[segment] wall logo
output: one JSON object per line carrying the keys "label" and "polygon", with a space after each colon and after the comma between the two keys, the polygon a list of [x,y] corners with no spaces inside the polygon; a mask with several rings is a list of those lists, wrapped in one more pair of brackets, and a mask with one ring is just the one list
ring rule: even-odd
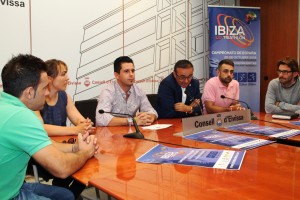
{"label": "wall logo", "polygon": [[90,85],[89,77],[85,77],[84,85],[87,87]]}
{"label": "wall logo", "polygon": [[0,0],[1,4],[5,6],[9,6],[20,7],[25,7],[25,3],[22,1],[7,0]]}
{"label": "wall logo", "polygon": [[217,21],[218,25],[214,27],[214,33],[216,37],[217,40],[224,39],[229,40],[237,46],[242,48],[246,48],[250,46],[254,41],[254,36],[250,28],[242,20],[223,14],[218,14],[217,17]]}
{"label": "wall logo", "polygon": [[257,17],[257,15],[253,12],[249,11],[248,14],[245,15],[245,20],[247,24],[249,24],[253,21],[256,21]]}

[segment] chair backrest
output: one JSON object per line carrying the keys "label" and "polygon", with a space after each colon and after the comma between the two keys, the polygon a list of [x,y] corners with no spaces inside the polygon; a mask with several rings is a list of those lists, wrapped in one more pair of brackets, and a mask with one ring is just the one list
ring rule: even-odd
{"label": "chair backrest", "polygon": [[156,94],[147,94],[147,97],[153,108],[156,110],[157,104],[157,99],[158,95]]}
{"label": "chair backrest", "polygon": [[87,99],[89,100],[85,100],[75,101],[75,105],[76,107],[83,117],[87,118],[87,117],[91,119],[95,126],[96,109],[98,103],[97,99]]}

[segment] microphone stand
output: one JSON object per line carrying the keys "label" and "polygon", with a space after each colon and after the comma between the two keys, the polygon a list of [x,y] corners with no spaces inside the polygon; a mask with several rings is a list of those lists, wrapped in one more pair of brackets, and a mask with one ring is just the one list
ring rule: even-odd
{"label": "microphone stand", "polygon": [[140,139],[144,139],[144,136],[140,131],[137,124],[135,119],[134,118],[133,116],[132,118],[135,129],[135,132],[133,133],[124,134],[123,137],[128,138]]}
{"label": "microphone stand", "polygon": [[125,116],[130,116],[128,117],[132,118],[133,123],[135,128],[135,132],[126,134],[123,135],[123,137],[127,138],[140,139],[144,139],[144,136],[140,131],[138,127],[137,123],[135,119],[132,115],[121,113],[106,112],[102,109],[98,111],[100,114],[107,113],[114,115]]}

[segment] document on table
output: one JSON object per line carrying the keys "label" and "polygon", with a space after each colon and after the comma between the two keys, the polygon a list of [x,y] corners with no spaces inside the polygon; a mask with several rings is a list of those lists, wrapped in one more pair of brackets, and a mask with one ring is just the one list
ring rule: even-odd
{"label": "document on table", "polygon": [[269,144],[274,142],[276,141],[272,141],[261,139],[253,138],[251,137],[238,135],[234,134],[230,134],[215,130],[211,129],[212,130],[207,130],[185,136],[183,137],[186,139],[194,140],[198,141],[211,143],[226,146],[233,148],[246,150]]}
{"label": "document on table", "polygon": [[154,125],[146,126],[142,127],[143,129],[156,130],[167,128],[173,125],[171,124],[152,124]]}
{"label": "document on table", "polygon": [[158,144],[147,152],[137,159],[138,162],[149,163],[163,163],[176,164],[189,165],[203,167],[224,169],[231,170],[239,170],[246,152],[246,151],[219,150],[211,149],[205,149],[183,148],[174,148],[165,146]]}
{"label": "document on table", "polygon": [[255,124],[249,123],[243,123],[241,124],[235,125],[227,127],[226,128],[230,130],[234,130],[238,131],[251,133],[261,135],[277,138],[281,138],[284,139],[300,134],[300,130],[295,129],[279,128],[271,127],[267,126],[263,126]]}
{"label": "document on table", "polygon": [[292,122],[288,122],[294,125],[300,126],[300,121],[290,121]]}

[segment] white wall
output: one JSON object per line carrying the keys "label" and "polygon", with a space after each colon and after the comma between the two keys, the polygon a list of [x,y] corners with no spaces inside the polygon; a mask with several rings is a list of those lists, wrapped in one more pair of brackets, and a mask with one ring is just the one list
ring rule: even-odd
{"label": "white wall", "polygon": [[[24,53],[31,53],[45,60],[53,58],[60,59],[66,62],[69,67],[70,82],[67,91],[77,100],[93,98],[97,97],[107,82],[113,79],[113,68],[112,63],[116,57],[124,54],[132,57],[136,66],[136,79],[147,93],[156,93],[160,79],[168,75],[172,70],[175,62],[180,59],[188,59],[192,61],[195,67],[195,75],[200,81],[202,88],[208,75],[208,27],[207,4],[225,4],[224,1],[212,0],[174,0],[170,1],[162,0],[125,0],[123,9],[121,0],[106,1],[102,0],[91,0],[87,1],[79,0],[23,0],[18,3],[24,3],[25,7],[8,6],[5,1],[0,3],[0,22],[1,28],[0,47],[1,51],[0,62],[0,71],[13,54]],[[228,5],[233,5],[230,0]]]}

